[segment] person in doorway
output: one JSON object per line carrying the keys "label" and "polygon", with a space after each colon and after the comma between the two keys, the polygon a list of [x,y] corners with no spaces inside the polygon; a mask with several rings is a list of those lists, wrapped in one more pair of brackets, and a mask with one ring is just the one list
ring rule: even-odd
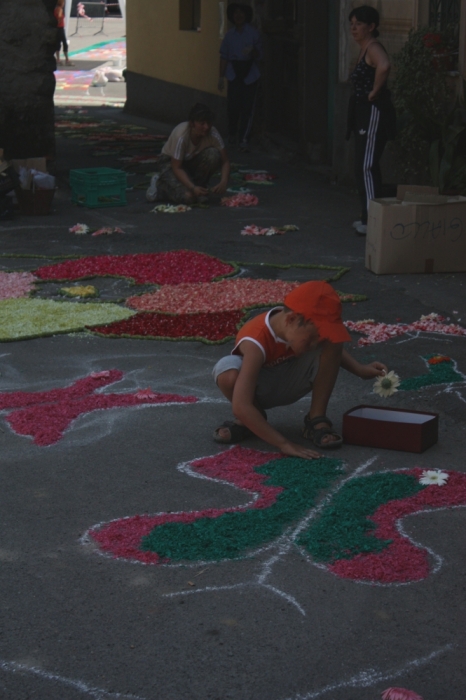
{"label": "person in doorway", "polygon": [[60,52],[62,46],[65,57],[65,65],[69,66],[73,65],[68,56],[68,44],[65,32],[65,0],[57,0],[56,6],[54,10],[54,15],[57,21],[57,44],[56,57],[57,65],[61,66],[63,63],[60,59]]}
{"label": "person in doorway", "polygon": [[353,132],[355,136],[355,171],[357,187],[361,200],[361,219],[353,223],[353,227],[361,235],[365,235],[367,231],[368,204],[370,200],[381,196],[382,180],[380,166],[380,160],[387,142],[396,135],[396,117],[387,83],[391,65],[386,51],[378,40],[379,13],[372,7],[365,5],[352,10],[349,16],[351,35],[360,48],[357,64],[350,76],[353,87],[353,93],[349,106],[347,139]]}
{"label": "person in doorway", "polygon": [[[179,204],[189,204],[207,201],[209,193],[219,196],[226,192],[230,171],[230,162],[221,136],[213,125],[214,115],[208,106],[198,103],[190,111],[188,121],[180,124],[173,130],[163,148],[161,157],[158,163],[158,174],[153,176],[146,194],[148,201],[164,201]],[[209,190],[208,186],[210,178],[219,170],[221,174],[220,182]]]}
{"label": "person in doorway", "polygon": [[341,447],[342,438],[333,428],[331,420],[326,416],[328,403],[334,388],[340,366],[363,379],[371,379],[385,374],[388,367],[377,361],[364,365],[355,360],[343,347],[343,343],[351,339],[341,319],[341,303],[336,291],[325,281],[310,281],[298,286],[285,297],[283,305],[253,318],[242,327],[236,337],[236,343],[231,355],[219,360],[213,370],[213,377],[222,393],[231,402],[235,421],[225,421],[214,433],[214,441],[226,444],[236,443],[255,435],[287,455],[310,459],[317,458],[321,455],[314,450],[290,441],[267,422],[265,409],[295,403],[312,391],[310,409],[304,420],[303,436],[320,449]]}
{"label": "person in doorway", "polygon": [[227,32],[220,47],[220,74],[218,86],[219,90],[223,91],[226,77],[228,84],[227,98],[229,133],[229,142],[232,146],[239,140],[240,150],[247,152],[252,127],[260,73],[257,61],[262,58],[262,48],[260,34],[250,23],[253,15],[252,7],[244,4],[235,3],[228,5],[227,16],[234,27]]}

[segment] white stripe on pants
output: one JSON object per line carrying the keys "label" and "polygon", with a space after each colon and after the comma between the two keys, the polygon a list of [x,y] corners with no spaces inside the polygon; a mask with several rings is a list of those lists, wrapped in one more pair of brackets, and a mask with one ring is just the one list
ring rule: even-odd
{"label": "white stripe on pants", "polygon": [[375,197],[375,191],[374,182],[371,169],[373,165],[375,145],[380,118],[380,111],[372,104],[370,121],[367,135],[366,148],[363,169],[364,178],[367,200],[367,208],[369,205],[369,201]]}

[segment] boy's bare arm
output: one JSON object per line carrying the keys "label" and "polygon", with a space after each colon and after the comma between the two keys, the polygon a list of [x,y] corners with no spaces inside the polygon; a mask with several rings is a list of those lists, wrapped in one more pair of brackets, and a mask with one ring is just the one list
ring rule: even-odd
{"label": "boy's bare arm", "polygon": [[245,340],[240,344],[243,355],[243,363],[234,388],[232,403],[233,412],[236,418],[260,438],[277,448],[286,455],[310,459],[319,458],[321,455],[315,451],[289,441],[275,429],[271,427],[254,404],[254,398],[258,375],[264,362],[264,358],[261,349],[253,342]]}
{"label": "boy's bare arm", "polygon": [[341,367],[363,379],[373,379],[386,373],[389,369],[384,364],[377,361],[364,365],[360,363],[345,350],[343,350],[341,362]]}

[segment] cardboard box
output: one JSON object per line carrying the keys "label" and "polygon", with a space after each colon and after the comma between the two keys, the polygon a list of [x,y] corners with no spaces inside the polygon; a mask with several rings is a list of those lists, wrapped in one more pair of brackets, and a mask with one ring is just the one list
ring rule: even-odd
{"label": "cardboard box", "polygon": [[17,172],[19,172],[20,167],[24,167],[28,169],[33,169],[42,172],[47,173],[46,161],[46,157],[34,157],[36,158],[20,159],[12,159],[11,163]]}
{"label": "cardboard box", "polygon": [[343,438],[345,443],[371,447],[421,453],[438,442],[438,414],[399,409],[360,405],[345,413],[343,417]]}
{"label": "cardboard box", "polygon": [[397,194],[396,198],[399,200],[404,201],[407,194],[418,194],[439,195],[439,187],[433,187],[414,185],[398,185],[397,190]]}
{"label": "cardboard box", "polygon": [[366,268],[377,274],[452,272],[466,272],[466,197],[446,197],[438,194],[438,189],[410,186],[400,186],[397,193],[402,199],[389,198],[372,200],[369,206],[368,222],[366,242]]}

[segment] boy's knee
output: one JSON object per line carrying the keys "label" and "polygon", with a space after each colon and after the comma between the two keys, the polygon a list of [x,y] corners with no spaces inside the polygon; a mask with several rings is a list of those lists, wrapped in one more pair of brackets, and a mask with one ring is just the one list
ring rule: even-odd
{"label": "boy's knee", "polygon": [[217,383],[218,387],[223,391],[233,391],[234,387],[239,374],[239,370],[235,369],[230,369],[223,372],[218,376]]}

